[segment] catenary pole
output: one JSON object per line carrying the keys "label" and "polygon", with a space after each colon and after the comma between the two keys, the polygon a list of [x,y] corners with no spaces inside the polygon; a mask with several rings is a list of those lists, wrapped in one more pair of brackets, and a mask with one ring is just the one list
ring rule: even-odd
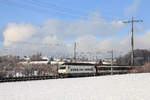
{"label": "catenary pole", "polygon": [[127,21],[121,21],[124,23],[131,23],[132,27],[131,25],[131,65],[134,66],[134,23],[143,22],[143,20],[134,20],[133,16],[132,19]]}
{"label": "catenary pole", "polygon": [[76,62],[76,43],[75,41],[74,48],[74,59]]}

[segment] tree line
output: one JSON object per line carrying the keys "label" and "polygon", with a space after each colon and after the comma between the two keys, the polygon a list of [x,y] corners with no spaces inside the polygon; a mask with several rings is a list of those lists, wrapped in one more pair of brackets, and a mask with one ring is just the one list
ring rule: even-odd
{"label": "tree line", "polygon": [[[137,49],[135,50],[134,51],[134,65],[137,66],[141,66],[148,62],[150,62],[150,50],[144,49]],[[117,64],[120,65],[131,65],[131,52],[129,52],[123,56],[118,57],[117,60]]]}

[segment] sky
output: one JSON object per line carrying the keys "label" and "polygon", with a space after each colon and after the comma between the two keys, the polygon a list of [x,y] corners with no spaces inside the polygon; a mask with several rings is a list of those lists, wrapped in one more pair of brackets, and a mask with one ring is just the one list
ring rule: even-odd
{"label": "sky", "polygon": [[150,22],[148,10],[150,9],[149,5],[150,1],[148,0],[43,0],[0,0],[0,13],[1,11],[0,20],[0,37],[1,43],[0,41],[1,52],[14,53],[18,52],[21,54],[25,55],[25,52],[29,54],[36,51],[41,51],[49,53],[54,55],[64,53],[67,55],[68,53],[72,53],[73,49],[73,43],[77,42],[77,51],[83,54],[83,52],[87,52],[90,54],[91,52],[95,54],[99,52],[102,53],[105,51],[113,50],[118,52],[120,56],[123,52],[129,52],[131,48],[130,43],[130,38],[131,24],[123,24],[122,21],[127,20],[131,20],[132,15],[136,19],[143,20],[143,23],[134,23],[134,29],[135,49],[149,49],[150,37]]}

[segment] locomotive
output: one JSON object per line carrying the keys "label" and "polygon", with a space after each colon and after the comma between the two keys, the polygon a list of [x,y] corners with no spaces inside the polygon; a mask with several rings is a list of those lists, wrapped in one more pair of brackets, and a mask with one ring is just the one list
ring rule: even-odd
{"label": "locomotive", "polygon": [[63,64],[58,66],[58,75],[61,77],[73,77],[88,76],[94,76],[103,75],[118,74],[125,74],[129,72],[129,70],[133,69],[129,66],[119,66],[99,65],[87,63],[65,63]]}

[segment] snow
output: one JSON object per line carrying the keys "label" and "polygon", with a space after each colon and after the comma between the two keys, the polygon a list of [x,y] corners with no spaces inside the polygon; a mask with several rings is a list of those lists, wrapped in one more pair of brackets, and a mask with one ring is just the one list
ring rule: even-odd
{"label": "snow", "polygon": [[58,79],[34,81],[22,82],[1,83],[0,84],[0,100],[150,100],[150,73],[146,73],[142,74],[129,74],[123,75],[103,76],[96,77],[78,78]]}

